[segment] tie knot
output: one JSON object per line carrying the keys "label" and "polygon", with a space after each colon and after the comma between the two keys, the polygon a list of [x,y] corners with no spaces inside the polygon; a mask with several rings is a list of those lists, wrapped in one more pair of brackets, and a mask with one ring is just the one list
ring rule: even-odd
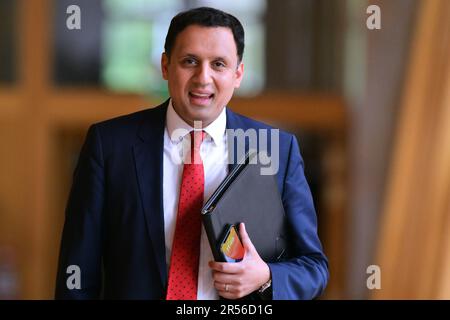
{"label": "tie knot", "polygon": [[203,141],[205,136],[205,132],[202,130],[193,130],[190,132],[191,138],[191,148],[194,150],[199,150],[201,145]]}
{"label": "tie knot", "polygon": [[190,132],[191,138],[191,148],[190,163],[195,164],[201,164],[202,162],[201,156],[200,153],[200,148],[205,136],[205,132],[202,130],[194,130]]}

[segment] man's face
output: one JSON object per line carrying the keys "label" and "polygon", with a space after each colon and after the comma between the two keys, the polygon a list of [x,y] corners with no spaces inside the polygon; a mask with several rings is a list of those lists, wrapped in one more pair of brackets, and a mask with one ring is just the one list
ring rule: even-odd
{"label": "man's face", "polygon": [[215,120],[232,97],[235,88],[239,88],[243,73],[243,64],[238,62],[237,50],[232,31],[225,27],[207,27],[192,25],[184,29],[176,38],[170,58],[163,52],[161,63],[163,79],[168,80],[168,87],[174,108],[180,117],[193,127],[194,121],[202,121],[202,126],[205,127]]}

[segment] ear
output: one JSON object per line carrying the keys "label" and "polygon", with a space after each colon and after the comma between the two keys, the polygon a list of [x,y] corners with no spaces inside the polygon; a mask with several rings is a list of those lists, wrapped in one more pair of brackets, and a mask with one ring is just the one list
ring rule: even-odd
{"label": "ear", "polygon": [[244,64],[241,62],[238,66],[235,72],[235,82],[234,86],[235,88],[239,88],[243,77],[244,69]]}
{"label": "ear", "polygon": [[166,53],[164,52],[161,57],[161,66],[162,76],[164,80],[168,80],[168,71],[169,59]]}

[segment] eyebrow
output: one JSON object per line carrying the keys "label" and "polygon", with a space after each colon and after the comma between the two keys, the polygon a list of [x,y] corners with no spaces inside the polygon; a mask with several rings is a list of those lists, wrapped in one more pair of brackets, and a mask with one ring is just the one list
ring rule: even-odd
{"label": "eyebrow", "polygon": [[[185,58],[189,57],[190,58],[194,58],[198,60],[200,60],[200,59],[197,55],[189,53],[183,55],[179,58]],[[211,60],[215,61],[220,60],[226,62],[224,61],[229,61],[224,57],[218,56]]]}
{"label": "eyebrow", "polygon": [[189,54],[184,54],[179,57],[182,58],[188,58],[186,57],[192,58],[199,59],[198,56],[194,55],[195,54],[191,54],[187,53]]}

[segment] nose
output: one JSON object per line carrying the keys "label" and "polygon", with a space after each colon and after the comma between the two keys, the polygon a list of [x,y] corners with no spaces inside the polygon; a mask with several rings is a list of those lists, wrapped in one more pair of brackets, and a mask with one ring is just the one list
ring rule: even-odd
{"label": "nose", "polygon": [[202,86],[210,84],[211,80],[211,69],[208,63],[201,63],[196,70],[195,77],[195,81],[198,85],[202,85]]}

